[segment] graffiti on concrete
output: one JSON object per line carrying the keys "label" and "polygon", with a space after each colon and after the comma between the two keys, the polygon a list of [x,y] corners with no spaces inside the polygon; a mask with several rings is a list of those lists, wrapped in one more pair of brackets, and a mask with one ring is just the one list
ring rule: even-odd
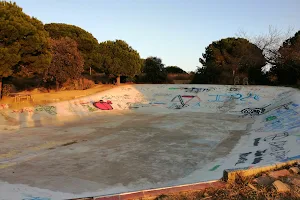
{"label": "graffiti on concrete", "polygon": [[266,121],[271,121],[275,119],[277,119],[277,117],[275,116],[268,116],[266,119]]}
{"label": "graffiti on concrete", "polygon": [[241,89],[239,88],[230,88],[229,91],[239,91]]}
{"label": "graffiti on concrete", "polygon": [[29,195],[25,195],[27,196],[21,199],[24,200],[52,200],[50,198],[46,197],[36,197]]}
{"label": "graffiti on concrete", "polygon": [[8,104],[0,104],[0,110],[7,109],[9,108]]}
{"label": "graffiti on concrete", "polygon": [[112,102],[109,100],[106,101],[106,102],[102,100],[98,101],[100,102],[94,102],[93,105],[97,108],[101,110],[113,110],[113,107],[111,106]]}
{"label": "graffiti on concrete", "polygon": [[216,165],[210,169],[208,170],[210,171],[214,171],[220,167],[222,165]]}
{"label": "graffiti on concrete", "polygon": [[99,110],[96,108],[91,106],[90,102],[80,102],[80,105],[85,108],[90,112],[93,112]]}
{"label": "graffiti on concrete", "polygon": [[208,88],[199,88],[191,87],[193,88],[184,87],[181,87],[177,88],[169,88],[169,90],[184,90],[186,92],[195,93],[204,92],[208,92],[212,89]]}
{"label": "graffiti on concrete", "polygon": [[277,107],[271,111],[269,116],[273,116],[274,120],[266,120],[266,121],[262,127],[255,129],[256,132],[261,132],[280,131],[284,132],[285,131],[289,131],[293,129],[296,129],[300,127],[299,107],[298,104],[288,103],[289,104],[284,104]]}
{"label": "graffiti on concrete", "polygon": [[226,94],[222,94],[208,95],[210,96],[214,96],[215,98],[216,99],[208,100],[210,102],[225,102],[233,100],[246,101],[246,99],[254,99],[255,101],[259,101],[259,96],[255,94],[249,93],[246,95],[245,95],[238,93],[230,93]]}
{"label": "graffiti on concrete", "polygon": [[[265,137],[262,137],[254,138],[253,146],[258,148],[254,154],[253,156],[252,152],[244,153],[240,154],[240,156],[236,164],[237,165],[243,163],[244,163],[250,159],[253,159],[252,163],[250,164],[257,164],[259,163],[267,157],[271,156],[272,160],[281,161],[287,158],[287,154],[291,151],[287,148],[287,141],[285,138],[289,137],[289,132],[281,132],[283,133],[272,134]],[[249,158],[250,154],[252,157]]]}
{"label": "graffiti on concrete", "polygon": [[246,162],[248,160],[247,157],[247,156],[251,154],[253,152],[246,152],[248,153],[243,153],[239,155],[239,158],[236,164],[235,165],[241,164]]}
{"label": "graffiti on concrete", "polygon": [[51,115],[55,115],[57,114],[56,109],[56,107],[55,106],[41,105],[37,105],[39,106],[35,107],[35,111],[40,112],[44,111],[49,114]]}
{"label": "graffiti on concrete", "polygon": [[12,113],[33,113],[34,110],[30,107],[25,107],[22,109],[16,110],[12,110]]}
{"label": "graffiti on concrete", "polygon": [[265,112],[265,108],[246,108],[242,110],[241,109],[241,113],[245,116],[251,116],[260,115],[264,113]]}
{"label": "graffiti on concrete", "polygon": [[197,102],[196,103],[197,105],[201,105],[198,103],[201,101],[199,97],[198,96],[190,95],[178,95],[176,96],[171,100],[172,104],[169,108],[172,109],[181,109],[189,106],[190,105],[189,103],[194,99],[196,99]]}

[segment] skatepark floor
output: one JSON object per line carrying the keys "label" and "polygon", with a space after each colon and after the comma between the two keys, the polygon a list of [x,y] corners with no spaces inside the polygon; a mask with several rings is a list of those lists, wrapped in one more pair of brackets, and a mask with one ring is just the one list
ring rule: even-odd
{"label": "skatepark floor", "polygon": [[[76,194],[87,192],[113,193],[115,191],[124,191],[179,184],[189,182],[183,178],[204,165],[218,158],[226,156],[236,144],[240,137],[246,134],[247,125],[254,121],[250,118],[240,118],[234,115],[192,112],[181,112],[175,115],[171,113],[167,114],[125,113],[120,112],[116,113],[111,112],[106,115],[98,115],[70,123],[58,126],[49,126],[29,128],[25,128],[0,134],[0,180],[13,184],[22,184],[50,190]],[[200,181],[206,177],[198,177]]]}

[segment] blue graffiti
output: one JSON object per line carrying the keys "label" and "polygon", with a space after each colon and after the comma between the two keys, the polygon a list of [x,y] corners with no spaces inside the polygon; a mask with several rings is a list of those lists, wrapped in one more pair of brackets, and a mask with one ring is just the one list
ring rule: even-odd
{"label": "blue graffiti", "polygon": [[50,198],[46,197],[38,197],[28,196],[22,199],[23,200],[52,200]]}
{"label": "blue graffiti", "polygon": [[270,112],[270,116],[271,115],[277,118],[276,119],[269,121],[265,122],[263,127],[257,130],[258,132],[281,131],[290,131],[294,129],[300,128],[300,116],[299,118],[300,113],[293,109],[297,109],[299,108],[297,104],[290,104],[294,107],[288,107],[288,105],[286,105]]}
{"label": "blue graffiti", "polygon": [[239,93],[228,93],[230,94],[225,94],[209,95],[210,96],[215,96],[215,99],[213,100],[207,100],[210,102],[225,102],[235,99],[242,101],[245,101],[247,99],[253,99],[257,101],[259,101],[260,97],[258,95],[250,93],[245,96]]}

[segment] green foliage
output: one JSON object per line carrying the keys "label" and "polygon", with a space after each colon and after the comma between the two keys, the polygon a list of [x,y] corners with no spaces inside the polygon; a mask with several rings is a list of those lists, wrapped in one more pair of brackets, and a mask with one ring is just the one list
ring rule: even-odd
{"label": "green foliage", "polygon": [[279,56],[276,62],[276,65],[271,68],[271,73],[277,77],[277,81],[276,82],[277,84],[288,85],[293,85],[297,83],[297,80],[300,80],[300,31],[298,31],[294,36],[284,41],[283,45],[279,48],[278,53],[279,51]]}
{"label": "green foliage", "polygon": [[49,50],[48,35],[47,31],[45,31],[43,24],[38,20],[23,13],[22,8],[18,7],[15,3],[11,3],[3,1],[0,2],[0,25],[1,29],[0,34],[0,78],[14,75],[18,75],[22,76],[27,75],[31,75],[34,73],[40,73],[48,66],[51,61],[51,54]]}
{"label": "green foliage", "polygon": [[185,71],[180,68],[176,66],[169,66],[165,68],[165,69],[168,74],[171,73],[176,74],[180,74],[187,73]]}
{"label": "green foliage", "polygon": [[101,55],[101,62],[102,66],[105,71],[105,73],[110,74],[117,76],[127,76],[132,77],[135,75],[140,73],[141,68],[142,64],[141,59],[138,52],[131,47],[124,41],[120,40],[115,40],[117,41],[108,41],[100,43],[100,46],[99,51]]}
{"label": "green foliage", "polygon": [[58,39],[64,37],[68,37],[76,41],[78,45],[78,48],[84,59],[85,66],[85,70],[89,70],[89,67],[91,67],[95,70],[99,71],[104,70],[101,68],[100,59],[100,55],[98,51],[99,47],[99,45],[97,39],[93,37],[93,35],[77,26],[60,23],[52,23],[48,24],[45,24],[45,28],[49,33],[51,38],[56,39]]}
{"label": "green foliage", "polygon": [[221,69],[217,67],[213,66],[208,67],[207,66],[200,68],[200,66],[197,70],[192,81],[192,83],[197,84],[209,84],[220,83],[221,81],[220,82]]}
{"label": "green foliage", "polygon": [[143,72],[144,74],[145,72],[144,80],[143,80],[144,82],[157,83],[165,83],[167,78],[167,73],[161,59],[156,57],[149,57],[144,61]]}
{"label": "green foliage", "polygon": [[61,38],[56,40],[52,39],[50,40],[52,57],[52,61],[50,65],[46,71],[44,75],[44,79],[49,82],[55,82],[58,89],[58,86],[65,82],[69,79],[76,79],[80,78],[84,66],[84,62],[82,57],[77,47],[77,43],[73,40],[67,37],[65,38]]}
{"label": "green foliage", "polygon": [[[196,79],[200,77],[199,73],[205,74],[211,76],[203,79],[206,80],[213,81],[214,83],[231,84],[233,79],[233,75],[235,72],[235,75],[248,76],[250,68],[252,72],[258,72],[257,76],[261,74],[261,69],[265,64],[266,62],[261,50],[255,45],[251,43],[247,40],[242,38],[228,38],[215,42],[214,42],[207,47],[203,57],[199,59],[200,63],[205,67],[198,69],[198,75],[196,75],[194,81],[198,82],[203,80],[196,81]],[[249,77],[249,81],[256,84],[259,80],[256,79],[256,76]],[[218,77],[215,77],[217,73]],[[256,70],[252,70],[253,69],[258,69]]]}

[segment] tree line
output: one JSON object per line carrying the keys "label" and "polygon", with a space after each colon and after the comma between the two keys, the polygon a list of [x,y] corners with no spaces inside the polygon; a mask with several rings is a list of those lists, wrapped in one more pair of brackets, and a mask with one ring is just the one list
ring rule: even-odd
{"label": "tree line", "polygon": [[[0,88],[2,92],[2,82],[12,77],[37,77],[41,79],[43,84],[48,87],[55,86],[58,90],[66,81],[80,79],[83,74],[102,73],[115,77],[118,85],[122,76],[137,83],[167,83],[167,74],[188,74],[177,66],[166,67],[160,58],[156,57],[141,58],[138,52],[125,42],[121,40],[98,42],[96,38],[90,33],[77,26],[60,23],[54,23],[44,24],[36,18],[28,16],[16,3],[1,1],[0,6]],[[300,30],[294,36],[287,39],[276,49],[269,48],[275,40],[260,40],[256,43],[245,37],[227,38],[212,42],[206,49],[199,61],[203,65],[196,70],[192,83],[232,84],[235,76],[248,77],[251,84],[273,84],[294,85],[299,81],[300,55]],[[268,64],[272,67],[268,72],[262,70]]]}

